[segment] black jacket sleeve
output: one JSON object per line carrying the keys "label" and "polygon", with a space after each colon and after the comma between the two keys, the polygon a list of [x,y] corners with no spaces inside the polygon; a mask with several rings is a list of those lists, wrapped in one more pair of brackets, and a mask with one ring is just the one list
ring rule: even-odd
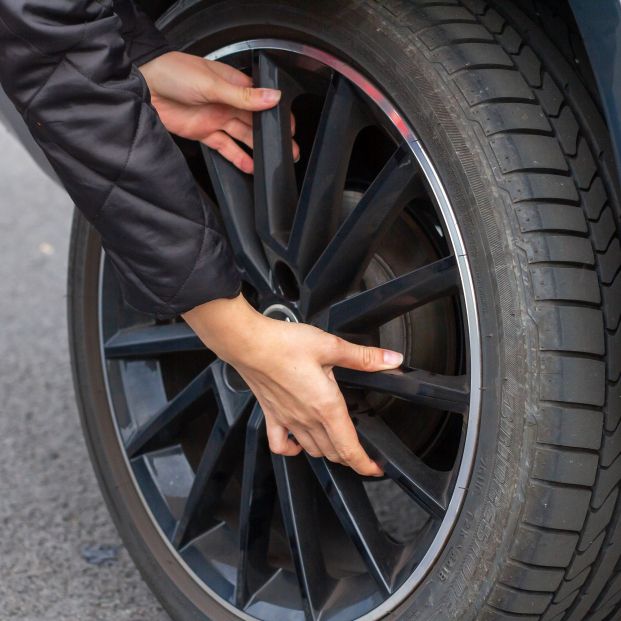
{"label": "black jacket sleeve", "polygon": [[133,0],[113,0],[113,7],[116,14],[120,17],[122,24],[121,33],[126,42],[126,50],[131,62],[139,66],[164,53],[173,49],[161,32],[157,29],[153,23],[136,5]]}
{"label": "black jacket sleeve", "polygon": [[157,53],[156,35],[144,21],[130,25],[116,14],[111,0],[0,0],[0,83],[17,108],[79,209],[100,233],[105,250],[119,274],[126,302],[138,310],[168,318],[211,299],[236,296],[241,284],[228,244],[182,155],[150,104],[148,86],[127,53],[123,33],[134,42],[135,60]]}

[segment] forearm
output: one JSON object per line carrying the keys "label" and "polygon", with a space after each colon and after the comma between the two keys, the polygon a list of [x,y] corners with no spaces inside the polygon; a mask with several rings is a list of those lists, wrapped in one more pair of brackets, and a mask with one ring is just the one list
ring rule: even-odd
{"label": "forearm", "polygon": [[121,32],[122,24],[109,1],[76,0],[15,0],[0,3],[0,82],[20,112],[77,206],[102,235],[103,245],[118,271],[126,300],[137,309],[164,317],[173,316],[211,299],[235,296],[239,290],[239,278],[225,239],[218,227],[212,210],[200,192],[183,157],[150,104],[148,87],[137,69],[130,64]]}

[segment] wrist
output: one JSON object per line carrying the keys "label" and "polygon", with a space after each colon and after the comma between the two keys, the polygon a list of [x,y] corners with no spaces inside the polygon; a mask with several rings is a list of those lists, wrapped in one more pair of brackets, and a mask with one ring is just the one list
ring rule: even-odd
{"label": "wrist", "polygon": [[176,53],[173,51],[167,51],[153,58],[152,58],[138,66],[138,68],[146,82],[152,97],[156,97],[159,96],[156,85],[159,79],[161,82],[161,68],[163,64],[166,64],[168,56]]}
{"label": "wrist", "polygon": [[232,299],[224,298],[214,300],[201,305],[183,314],[183,318],[199,337],[203,343],[221,359],[235,366],[247,364],[262,348],[262,344],[265,325],[269,320],[251,306],[241,294]]}

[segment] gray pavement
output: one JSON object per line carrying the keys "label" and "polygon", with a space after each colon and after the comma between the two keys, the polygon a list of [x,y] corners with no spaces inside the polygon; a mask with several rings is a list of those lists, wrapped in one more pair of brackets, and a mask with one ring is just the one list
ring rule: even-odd
{"label": "gray pavement", "polygon": [[[0,126],[0,621],[16,620],[29,621],[169,621],[147,588],[122,545],[105,508],[84,446],[74,400],[67,348],[65,306],[65,276],[72,205],[66,194],[42,174],[17,142]],[[82,553],[84,547],[120,546],[116,560],[105,566],[89,565]]]}

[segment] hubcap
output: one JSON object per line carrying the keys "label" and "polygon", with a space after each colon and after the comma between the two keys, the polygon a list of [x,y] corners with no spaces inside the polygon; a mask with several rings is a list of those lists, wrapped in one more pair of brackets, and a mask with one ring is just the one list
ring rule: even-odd
{"label": "hubcap", "polygon": [[286,321],[288,322],[299,323],[296,315],[293,310],[292,310],[283,304],[276,303],[271,305],[263,311],[263,314],[268,317],[278,320]]}
{"label": "hubcap", "polygon": [[[372,374],[334,368],[363,446],[385,471],[384,478],[368,480],[343,467],[304,455],[288,458],[269,453],[263,413],[240,376],[203,347],[182,320],[153,324],[124,305],[115,276],[106,260],[102,261],[100,292],[100,327],[110,406],[137,493],[187,576],[242,619],[313,621],[379,619],[411,593],[430,570],[454,526],[470,476],[479,417],[480,355],[475,300],[466,255],[451,205],[435,170],[413,130],[377,87],[338,59],[322,51],[285,40],[252,40],[226,47],[209,56],[253,73],[255,85],[282,89],[281,105],[254,117],[255,178],[245,176],[214,152],[203,149],[210,184],[243,279],[245,296],[266,316],[285,321],[310,323],[355,342],[403,350],[406,364],[399,370]],[[302,157],[296,165],[291,157],[290,111],[294,111]]]}

